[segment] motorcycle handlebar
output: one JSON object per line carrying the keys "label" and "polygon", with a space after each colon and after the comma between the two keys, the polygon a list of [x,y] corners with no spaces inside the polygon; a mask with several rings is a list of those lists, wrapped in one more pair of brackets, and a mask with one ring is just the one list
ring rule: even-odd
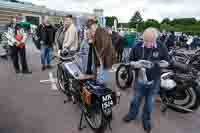
{"label": "motorcycle handlebar", "polygon": [[66,60],[72,60],[81,55],[81,53],[79,52],[77,53],[76,53],[72,56],[67,56],[65,57],[58,54],[54,54],[54,58],[57,58],[65,61]]}
{"label": "motorcycle handlebar", "polygon": [[158,64],[161,68],[167,68],[169,65],[170,64],[166,61],[162,60],[157,62],[153,62],[145,60],[141,60],[136,62],[131,62],[127,64],[131,66],[134,68],[151,68],[154,64]]}

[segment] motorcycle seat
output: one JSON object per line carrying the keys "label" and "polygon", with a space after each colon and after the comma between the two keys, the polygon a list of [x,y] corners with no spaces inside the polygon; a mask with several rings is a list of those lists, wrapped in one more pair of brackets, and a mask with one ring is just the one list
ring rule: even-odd
{"label": "motorcycle seat", "polygon": [[90,86],[88,87],[92,93],[99,97],[103,95],[105,95],[109,93],[112,93],[112,90],[108,88],[103,84],[98,82],[99,81],[93,80],[88,80],[86,83],[87,86]]}

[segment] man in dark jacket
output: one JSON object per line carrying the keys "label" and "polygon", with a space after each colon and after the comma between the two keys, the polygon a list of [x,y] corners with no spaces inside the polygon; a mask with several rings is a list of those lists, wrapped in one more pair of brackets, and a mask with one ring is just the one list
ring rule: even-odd
{"label": "man in dark jacket", "polygon": [[47,68],[51,68],[51,64],[53,48],[54,36],[55,29],[54,28],[51,24],[48,23],[48,16],[43,16],[42,19],[42,24],[40,24],[37,30],[37,36],[39,39],[40,44],[41,48],[41,58],[42,70],[45,70]]}
{"label": "man in dark jacket", "polygon": [[171,32],[168,38],[166,38],[167,40],[166,41],[166,45],[169,51],[170,48],[175,46],[176,37],[174,32]]}
{"label": "man in dark jacket", "polygon": [[[140,106],[142,98],[145,97],[145,103],[143,113],[143,126],[144,130],[148,133],[150,133],[152,127],[151,126],[151,114],[154,107],[153,107],[155,99],[160,87],[160,83],[161,69],[158,65],[154,65],[154,66],[145,70],[147,80],[143,81],[142,79],[142,81],[138,79],[139,69],[136,71],[136,75],[135,90],[133,99],[131,102],[131,104],[129,112],[123,119],[125,122],[129,122],[136,119]],[[132,61],[137,62],[141,60],[145,60],[153,62],[162,60],[169,61],[169,58],[167,49],[164,45],[160,44],[157,40],[158,34],[157,30],[153,28],[148,28],[150,29],[146,29],[143,35],[143,42],[138,43],[132,50],[130,56],[130,61]]]}

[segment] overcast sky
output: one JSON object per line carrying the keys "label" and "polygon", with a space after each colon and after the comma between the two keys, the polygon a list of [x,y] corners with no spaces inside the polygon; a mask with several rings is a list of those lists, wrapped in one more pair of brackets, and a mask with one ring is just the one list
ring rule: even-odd
{"label": "overcast sky", "polygon": [[200,18],[200,0],[23,0],[32,2],[36,4],[43,5],[47,6],[49,8],[66,11],[75,11],[92,12],[94,8],[100,8],[104,9],[104,15],[109,16],[117,16],[121,22],[127,22],[137,9],[141,12],[143,18],[146,19],[151,18],[159,20],[161,20],[166,17],[172,18],[177,17],[195,17]]}

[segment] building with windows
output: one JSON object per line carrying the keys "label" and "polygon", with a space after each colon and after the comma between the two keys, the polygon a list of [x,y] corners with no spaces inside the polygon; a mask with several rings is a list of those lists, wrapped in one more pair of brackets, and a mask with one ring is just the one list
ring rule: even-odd
{"label": "building with windows", "polygon": [[49,17],[50,23],[55,24],[59,24],[61,20],[62,22],[62,17],[68,14],[72,14],[75,18],[75,23],[77,23],[77,19],[79,19],[78,23],[80,24],[79,20],[80,21],[85,20],[86,17],[89,16],[94,15],[90,13],[76,12],[67,12],[54,10],[44,7],[46,6],[41,6],[35,5],[31,3],[26,2],[22,2],[15,0],[0,0],[0,31],[5,30],[6,25],[10,22],[10,17],[13,16],[22,16],[18,18],[24,21],[27,21],[33,24],[38,25],[40,22],[41,24],[41,16],[44,15],[48,15]]}

